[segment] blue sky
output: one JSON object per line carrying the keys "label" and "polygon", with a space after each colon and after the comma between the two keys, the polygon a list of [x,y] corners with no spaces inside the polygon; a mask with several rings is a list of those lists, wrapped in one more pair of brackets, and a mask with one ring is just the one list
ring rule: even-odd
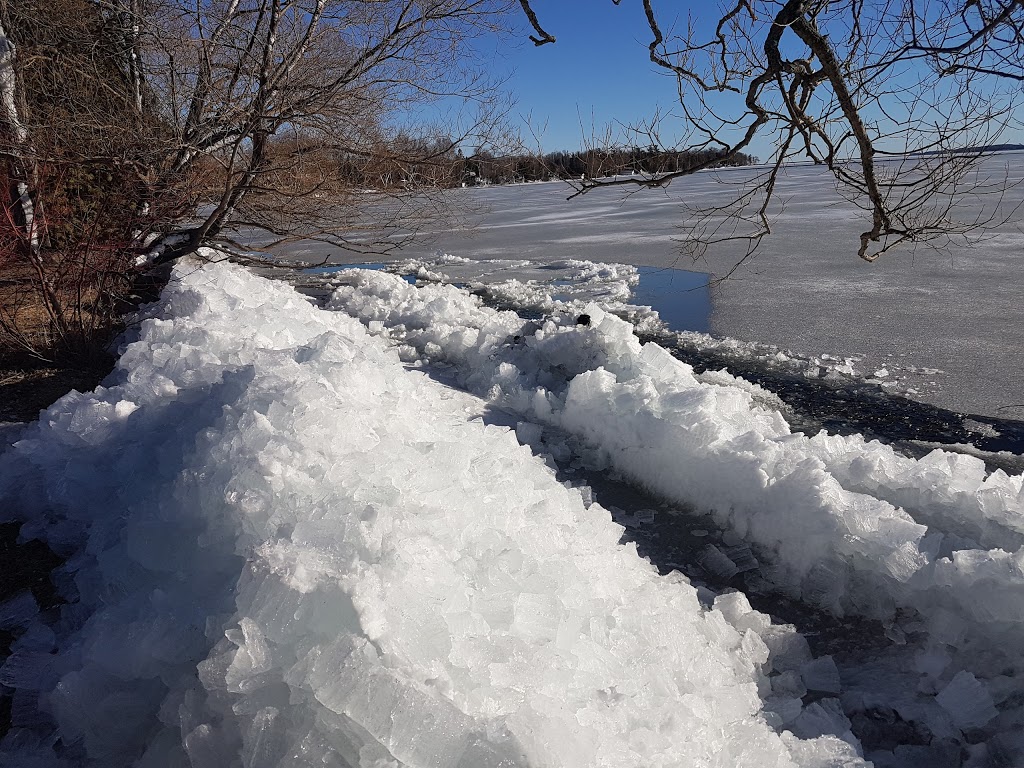
{"label": "blue sky", "polygon": [[[543,27],[557,38],[557,43],[536,47],[526,37],[532,31],[521,13],[518,40],[503,40],[498,44],[495,74],[508,73],[507,87],[518,101],[512,115],[528,121],[544,151],[581,149],[588,135],[601,135],[608,124],[635,123],[651,116],[660,106],[662,113],[679,113],[675,79],[649,62],[647,46],[651,38],[640,2],[625,0],[617,7],[609,0],[534,0],[533,6]],[[713,31],[710,25],[718,19],[717,5],[707,0],[696,2],[660,0],[654,4],[666,37],[674,24],[685,28],[687,11],[708,8],[714,12],[705,15],[705,35]],[[769,135],[755,139],[749,150],[765,159],[771,155]],[[681,120],[663,122],[665,143],[673,142],[672,125],[681,134]],[[1004,142],[1024,142],[1020,130],[1007,132],[1000,140]],[[537,143],[526,129],[524,133],[533,150]]]}
{"label": "blue sky", "polygon": [[610,0],[537,0],[532,4],[544,28],[558,39],[556,43],[537,47],[527,40],[528,24],[523,17],[521,42],[502,46],[501,52],[511,76],[508,86],[518,101],[515,113],[531,120],[536,129],[546,126],[541,138],[544,151],[581,148],[584,136],[613,122],[633,122],[650,116],[659,105],[666,110],[677,104],[675,79],[659,72],[649,60],[647,47],[650,37],[641,6],[627,1],[617,8]]}

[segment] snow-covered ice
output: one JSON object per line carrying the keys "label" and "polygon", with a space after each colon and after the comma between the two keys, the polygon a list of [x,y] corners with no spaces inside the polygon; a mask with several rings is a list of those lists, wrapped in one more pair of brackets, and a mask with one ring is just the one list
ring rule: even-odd
{"label": "snow-covered ice", "polygon": [[[362,270],[341,272],[323,309],[288,287],[226,264],[180,264],[162,300],[141,317],[106,387],[61,399],[0,456],[0,495],[5,513],[69,559],[56,578],[68,605],[38,614],[25,596],[0,607],[0,620],[19,631],[0,681],[17,692],[14,728],[0,744],[0,757],[39,765],[350,766],[854,766],[866,764],[857,733],[883,712],[916,734],[908,742],[875,740],[867,757],[882,766],[949,757],[972,767],[1024,756],[1019,735],[1024,716],[1024,476],[987,471],[979,458],[936,451],[917,461],[864,438],[793,433],[772,394],[721,371],[698,374],[606,310],[626,299],[610,288],[630,275],[573,263],[579,282],[604,285],[604,300],[544,306],[555,315],[536,319],[496,310],[452,284],[411,285],[395,274]],[[560,483],[545,454],[596,471],[613,472],[665,499],[707,515],[729,536],[724,548],[709,540],[699,557],[726,580],[755,568],[769,588],[816,611],[876,619],[898,643],[875,661],[814,657],[804,636],[753,608],[743,592],[710,593],[676,572],[664,576],[621,540],[624,531],[586,489]],[[645,507],[629,517],[638,528],[661,515]]]}
{"label": "snow-covered ice", "polygon": [[[943,250],[903,248],[870,265],[855,257],[859,233],[866,229],[865,213],[841,197],[828,170],[798,163],[785,169],[778,181],[773,235],[762,242],[755,257],[712,288],[711,331],[718,336],[776,345],[804,357],[850,359],[862,375],[886,368],[888,386],[950,410],[1022,419],[1024,412],[1021,384],[1024,362],[1014,351],[1024,348],[1024,273],[1018,267],[1024,240],[1019,207],[1024,196],[1024,152],[996,153],[985,159],[979,176],[993,187],[1010,183],[1004,195],[963,195],[953,213],[966,221],[996,219],[986,226],[975,248],[954,244]],[[726,201],[758,170],[740,168],[677,179],[668,187],[634,194],[613,188],[566,200],[572,189],[561,182],[456,190],[457,197],[489,209],[472,229],[438,232],[429,243],[409,247],[406,258],[428,259],[437,248],[460,258],[540,262],[568,259],[699,270],[720,279],[743,257],[745,244],[720,247],[695,263],[681,253],[689,205]],[[288,258],[345,259],[335,250],[313,243],[296,243],[283,250]]]}

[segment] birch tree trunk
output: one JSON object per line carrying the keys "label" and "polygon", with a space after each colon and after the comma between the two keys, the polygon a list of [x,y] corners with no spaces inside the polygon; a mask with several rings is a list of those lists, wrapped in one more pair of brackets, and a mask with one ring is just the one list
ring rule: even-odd
{"label": "birch tree trunk", "polygon": [[5,3],[0,3],[0,157],[4,159],[9,185],[10,210],[6,218],[21,231],[19,239],[34,255],[39,253],[39,234],[32,193],[33,181],[35,177],[33,155],[29,142],[28,132],[19,114],[18,81],[16,66],[16,46],[6,30],[5,17]]}

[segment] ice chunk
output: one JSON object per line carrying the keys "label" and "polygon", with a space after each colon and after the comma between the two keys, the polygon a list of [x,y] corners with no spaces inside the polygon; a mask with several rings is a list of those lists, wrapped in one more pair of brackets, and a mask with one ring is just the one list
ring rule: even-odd
{"label": "ice chunk", "polygon": [[846,588],[847,573],[844,565],[836,563],[817,562],[805,576],[802,586],[802,593],[805,600],[813,605],[825,608],[830,608],[841,604]]}
{"label": "ice chunk", "polygon": [[244,736],[241,756],[244,768],[274,768],[278,763],[285,747],[283,729],[278,710],[273,707],[263,707],[255,714]]}
{"label": "ice chunk", "polygon": [[800,669],[800,676],[808,690],[823,693],[839,693],[841,689],[839,672],[835,663],[831,656],[826,655],[804,664]]}
{"label": "ice chunk", "polygon": [[790,724],[799,717],[803,709],[803,705],[800,699],[788,696],[773,696],[766,697],[764,704],[766,710],[776,714],[779,718],[779,722],[786,725]]}
{"label": "ice chunk", "polygon": [[992,698],[986,686],[969,672],[960,670],[935,698],[936,702],[949,714],[955,724],[962,729],[981,727],[997,716],[998,712],[993,703]]}
{"label": "ice chunk", "polygon": [[777,695],[798,699],[802,699],[807,692],[807,687],[804,682],[802,677],[794,670],[788,670],[771,678],[772,692]]}
{"label": "ice chunk", "polygon": [[26,627],[39,614],[39,607],[31,592],[24,590],[0,605],[0,630],[8,630],[16,628]]}
{"label": "ice chunk", "polygon": [[[245,617],[239,621],[241,637],[229,632],[229,639],[238,646],[224,677],[227,690],[235,692],[248,691],[266,684],[266,672],[272,668],[270,649],[260,628],[252,619]],[[276,717],[276,713],[266,713],[267,723],[271,722]]]}
{"label": "ice chunk", "polygon": [[934,640],[954,647],[960,644],[968,630],[968,623],[964,618],[945,608],[939,608],[932,613],[929,622],[930,635]]}
{"label": "ice chunk", "polygon": [[201,724],[186,735],[183,740],[183,745],[188,757],[190,765],[194,768],[220,768],[229,757],[223,748],[223,741],[209,724]]}
{"label": "ice chunk", "polygon": [[804,739],[808,739],[827,734],[836,736],[858,747],[859,743],[851,732],[852,724],[846,716],[838,699],[834,698],[824,698],[805,707],[798,717],[793,721],[791,730],[796,735]]}
{"label": "ice chunk", "polygon": [[745,545],[739,545],[726,547],[723,552],[734,564],[738,572],[740,573],[757,569],[759,564],[750,547]]}
{"label": "ice chunk", "polygon": [[526,445],[536,446],[540,443],[543,433],[543,428],[539,424],[523,421],[519,421],[516,426],[516,434],[520,442]]}
{"label": "ice chunk", "polygon": [[552,595],[523,593],[516,599],[514,612],[513,631],[532,641],[543,641],[554,640],[558,630],[562,607],[558,598]]}
{"label": "ice chunk", "polygon": [[854,745],[837,737],[826,735],[814,740],[799,740],[794,734],[784,733],[783,738],[790,750],[793,761],[804,768],[846,768],[850,766],[861,766],[866,764],[860,758],[860,754]]}
{"label": "ice chunk", "polygon": [[[366,670],[348,678],[353,687],[346,696],[342,712],[364,728],[396,757],[406,763],[439,766],[453,766],[465,750],[472,724],[466,716],[450,705],[427,694],[410,684],[380,670]],[[340,693],[342,689],[337,685],[332,689]],[[329,704],[333,710],[338,702]]]}
{"label": "ice chunk", "polygon": [[56,669],[59,660],[49,653],[44,652],[22,651],[13,653],[6,659],[0,669],[0,684],[13,688],[31,690],[44,690],[53,685],[59,673]]}
{"label": "ice chunk", "polygon": [[715,545],[708,545],[702,552],[697,560],[698,564],[713,578],[721,582],[727,582],[740,572],[737,565]]}
{"label": "ice chunk", "polygon": [[746,660],[755,667],[759,668],[765,664],[768,660],[770,653],[766,645],[757,633],[751,629],[746,629],[742,634],[741,646],[740,647],[741,657],[745,657]]}
{"label": "ice chunk", "polygon": [[792,625],[772,625],[761,633],[762,638],[768,647],[770,652],[769,660],[772,668],[777,671],[797,670],[802,672],[802,668],[811,661],[812,657],[806,638],[799,634]]}
{"label": "ice chunk", "polygon": [[760,634],[771,625],[770,617],[753,609],[744,593],[736,591],[719,594],[714,599],[714,605],[739,632],[750,629]]}

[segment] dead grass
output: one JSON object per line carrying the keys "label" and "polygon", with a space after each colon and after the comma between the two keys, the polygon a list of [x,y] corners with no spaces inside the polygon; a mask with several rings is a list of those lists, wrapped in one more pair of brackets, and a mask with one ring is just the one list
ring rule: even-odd
{"label": "dead grass", "polygon": [[118,329],[120,316],[136,307],[139,299],[133,292],[133,284],[138,277],[120,270],[117,264],[104,270],[100,261],[84,266],[50,253],[48,261],[45,292],[40,275],[23,263],[0,260],[0,355],[20,355],[66,366],[85,367],[107,363],[106,342]]}
{"label": "dead grass", "polygon": [[38,294],[25,288],[25,279],[8,271],[0,281],[0,317],[8,319],[10,327],[18,329],[18,338],[0,329],[0,423],[30,421],[38,418],[39,412],[73,389],[88,391],[96,387],[111,369],[112,359],[100,352],[88,359],[56,362],[35,357],[25,347],[31,347],[45,354],[53,344],[49,334],[49,320]]}

